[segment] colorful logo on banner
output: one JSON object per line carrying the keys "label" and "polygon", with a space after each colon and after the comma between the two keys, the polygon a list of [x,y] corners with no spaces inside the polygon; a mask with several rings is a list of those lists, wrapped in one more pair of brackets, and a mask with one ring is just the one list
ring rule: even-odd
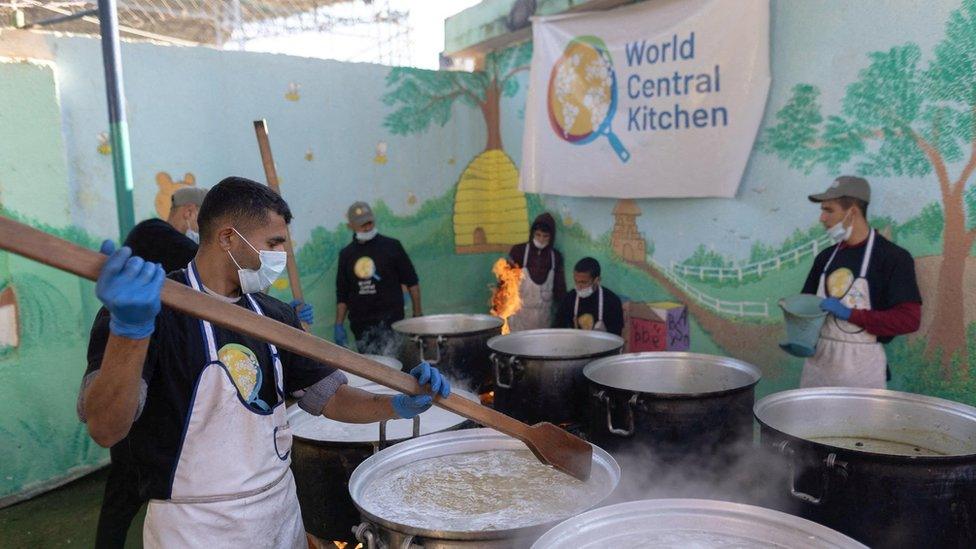
{"label": "colorful logo on banner", "polygon": [[595,36],[579,36],[570,41],[559,59],[553,64],[548,87],[548,114],[551,127],[559,138],[576,145],[588,144],[605,135],[612,148],[622,162],[626,163],[631,155],[611,129],[611,122],[616,112],[618,96],[617,81],[612,59],[603,40]]}

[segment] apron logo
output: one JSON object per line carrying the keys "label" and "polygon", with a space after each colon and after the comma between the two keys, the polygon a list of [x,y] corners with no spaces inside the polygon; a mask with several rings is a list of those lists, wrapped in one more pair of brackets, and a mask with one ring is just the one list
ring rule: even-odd
{"label": "apron logo", "polygon": [[830,297],[841,299],[847,294],[854,282],[854,273],[848,268],[844,267],[836,270],[829,275],[827,281],[827,292]]}
{"label": "apron logo", "polygon": [[262,372],[255,353],[243,345],[232,343],[223,346],[218,352],[219,361],[226,367],[237,389],[241,399],[248,404],[263,410],[270,409],[268,405],[258,397],[262,384]]}
{"label": "apron logo", "polygon": [[586,313],[578,317],[577,322],[579,329],[586,330],[592,330],[594,326],[595,322],[594,318],[592,314]]}

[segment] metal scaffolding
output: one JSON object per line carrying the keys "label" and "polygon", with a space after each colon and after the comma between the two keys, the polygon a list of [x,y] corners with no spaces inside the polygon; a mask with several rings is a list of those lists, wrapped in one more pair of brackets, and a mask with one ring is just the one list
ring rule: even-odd
{"label": "metal scaffolding", "polygon": [[[309,53],[314,56],[389,64],[409,63],[410,39],[409,11],[392,8],[390,0],[118,0],[119,31],[124,39],[151,39],[183,45],[209,45],[217,47],[246,47],[251,40],[307,34],[352,36],[368,46],[353,54],[331,51]],[[0,27],[43,28],[50,30],[83,34],[98,34],[97,2],[77,0],[50,1],[28,0],[0,0]]]}

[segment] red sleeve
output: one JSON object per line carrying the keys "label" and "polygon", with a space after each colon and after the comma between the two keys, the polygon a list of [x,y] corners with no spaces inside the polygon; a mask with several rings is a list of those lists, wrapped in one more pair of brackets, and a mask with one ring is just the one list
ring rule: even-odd
{"label": "red sleeve", "polygon": [[853,310],[850,318],[850,322],[865,329],[868,333],[881,337],[890,337],[908,334],[919,329],[921,317],[921,303],[915,302],[904,302],[886,310]]}

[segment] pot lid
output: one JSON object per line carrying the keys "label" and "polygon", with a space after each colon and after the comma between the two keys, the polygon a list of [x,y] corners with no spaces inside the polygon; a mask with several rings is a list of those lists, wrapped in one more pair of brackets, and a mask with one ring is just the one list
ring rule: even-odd
{"label": "pot lid", "polygon": [[614,334],[596,331],[569,329],[541,329],[516,332],[491,338],[486,344],[493,351],[526,358],[557,360],[572,360],[617,353],[624,345],[624,339]]}
{"label": "pot lid", "polygon": [[648,352],[626,354],[598,359],[586,365],[583,371],[584,376],[593,383],[616,389],[667,396],[693,396],[727,392],[756,384],[762,378],[759,369],[749,364],[732,358],[712,355],[680,352]]}
{"label": "pot lid", "polygon": [[498,317],[482,314],[442,314],[438,315],[422,316],[397,321],[392,324],[393,331],[410,336],[434,336],[441,335],[446,336],[450,335],[457,336],[501,329],[504,321]]}

